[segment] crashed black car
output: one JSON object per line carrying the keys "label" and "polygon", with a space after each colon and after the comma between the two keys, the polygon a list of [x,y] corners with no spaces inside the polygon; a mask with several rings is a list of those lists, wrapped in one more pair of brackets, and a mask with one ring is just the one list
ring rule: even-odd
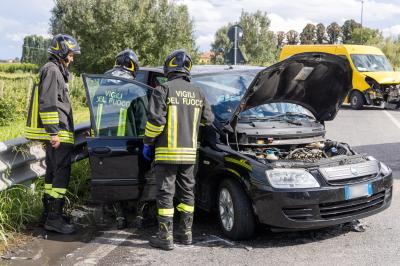
{"label": "crashed black car", "polygon": [[[216,116],[215,130],[218,143],[212,147],[206,144],[201,145],[198,151],[198,162],[196,190],[196,207],[217,213],[224,233],[232,239],[243,239],[251,236],[257,223],[267,224],[271,229],[293,229],[298,230],[318,228],[339,224],[369,216],[388,208],[391,202],[393,181],[391,169],[371,156],[356,153],[348,144],[326,139],[324,122],[334,119],[351,86],[352,73],[348,61],[338,56],[321,53],[304,53],[289,58],[268,68],[209,66],[198,67],[193,70],[192,81],[200,87],[206,96]],[[91,110],[91,122],[94,136],[87,141],[92,173],[92,198],[100,201],[133,199],[150,200],[155,198],[155,181],[151,172],[151,165],[142,156],[142,128],[141,114],[153,87],[166,81],[161,70],[149,68],[141,70],[136,81],[102,75],[84,75],[84,82]]]}

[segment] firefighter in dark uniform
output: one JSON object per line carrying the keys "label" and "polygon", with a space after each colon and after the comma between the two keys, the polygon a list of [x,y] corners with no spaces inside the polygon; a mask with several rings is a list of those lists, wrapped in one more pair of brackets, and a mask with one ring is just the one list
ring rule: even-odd
{"label": "firefighter in dark uniform", "polygon": [[104,74],[128,79],[134,79],[136,78],[136,74],[139,69],[139,61],[137,56],[135,52],[134,53],[131,49],[127,49],[117,54],[114,67],[111,69],[105,72]]}
{"label": "firefighter in dark uniform", "polygon": [[192,59],[184,50],[177,50],[167,57],[164,66],[164,72],[167,77],[168,81],[154,89],[149,101],[148,118],[145,134],[143,154],[146,159],[150,159],[154,148],[155,154],[154,170],[157,186],[157,217],[159,225],[158,234],[149,241],[151,246],[167,250],[173,250],[173,219],[174,213],[173,198],[175,194],[175,187],[178,202],[177,209],[180,215],[178,230],[176,234],[176,241],[180,243],[190,245],[192,241],[192,229],[194,206],[194,194],[193,190],[195,185],[194,172],[196,160],[198,131],[200,124],[211,125],[214,119],[211,109],[204,96],[198,88],[190,82],[190,73],[192,66]]}
{"label": "firefighter in dark uniform", "polygon": [[71,161],[74,139],[74,130],[72,110],[68,89],[69,74],[68,67],[73,60],[75,54],[80,54],[80,47],[74,38],[68,35],[59,34],[54,37],[48,51],[49,55],[49,60],[40,70],[39,79],[40,77],[39,85],[33,89],[29,110],[26,131],[26,138],[36,140],[44,141],[46,154],[45,192],[43,198],[45,224],[43,228],[65,234],[69,234],[75,232],[75,226],[67,221],[63,213],[64,199],[70,179],[71,165]]}
{"label": "firefighter in dark uniform", "polygon": [[[147,120],[147,114],[146,110],[148,105],[148,101],[146,91],[142,90],[143,91],[136,91],[136,97],[130,96],[134,98],[134,99],[126,111],[126,121],[119,121],[125,124],[125,132],[120,132],[120,135],[127,136],[143,136],[144,134],[145,124]],[[117,54],[115,64],[113,68],[104,73],[107,75],[133,80],[136,78],[136,74],[139,69],[139,61],[135,52],[130,49],[127,49]],[[118,201],[113,203],[113,208],[115,213],[117,224],[117,228],[120,229],[126,228],[127,224],[127,218],[126,211],[127,205],[125,201]],[[107,96],[103,94],[100,99],[107,101]],[[99,95],[96,94],[95,99],[98,98]]]}

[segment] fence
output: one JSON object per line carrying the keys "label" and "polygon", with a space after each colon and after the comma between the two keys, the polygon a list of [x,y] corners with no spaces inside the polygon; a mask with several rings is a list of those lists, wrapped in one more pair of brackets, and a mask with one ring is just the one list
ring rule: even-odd
{"label": "fence", "polygon": [[[24,138],[17,138],[4,142],[0,142],[0,191],[4,190],[16,184],[21,184],[32,180],[45,174],[45,152],[42,143],[28,140]],[[84,123],[77,126],[74,133],[75,140],[72,163],[88,157],[85,138],[86,132],[90,130],[90,123]]]}

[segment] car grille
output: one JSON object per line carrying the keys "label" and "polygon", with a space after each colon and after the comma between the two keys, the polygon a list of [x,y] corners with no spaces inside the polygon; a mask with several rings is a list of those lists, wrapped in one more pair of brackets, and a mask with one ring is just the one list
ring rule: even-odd
{"label": "car grille", "polygon": [[320,168],[319,170],[322,175],[329,184],[334,185],[340,185],[359,182],[368,180],[374,178],[378,174],[379,170],[378,161],[366,161],[366,162],[355,164],[343,165],[331,167]]}
{"label": "car grille", "polygon": [[384,202],[385,195],[385,191],[382,192],[371,195],[373,196],[361,198],[343,201],[330,203],[324,203],[319,205],[320,213],[321,218],[328,219],[346,217],[344,216],[355,215],[381,207]]}
{"label": "car grille", "polygon": [[282,210],[283,212],[289,219],[297,221],[317,220],[324,219],[334,219],[339,218],[346,217],[359,214],[379,208],[383,205],[385,197],[385,191],[382,191],[371,196],[349,200],[329,203],[325,203],[317,205],[319,210],[316,209],[316,207],[305,207],[307,206],[284,208]]}
{"label": "car grille", "polygon": [[301,207],[297,207],[293,208],[283,208],[282,210],[285,215],[290,219],[295,220],[310,220],[315,219],[311,208]]}

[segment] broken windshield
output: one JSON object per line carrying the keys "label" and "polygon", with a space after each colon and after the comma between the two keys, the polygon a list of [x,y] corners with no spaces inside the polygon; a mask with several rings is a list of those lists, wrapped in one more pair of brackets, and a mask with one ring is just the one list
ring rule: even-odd
{"label": "broken windshield", "polygon": [[354,64],[358,71],[363,72],[372,72],[389,71],[393,71],[392,67],[385,56],[383,55],[360,54],[353,54],[352,53],[351,58]]}
{"label": "broken windshield", "polygon": [[277,103],[271,103],[265,104],[249,109],[245,111],[240,114],[240,122],[255,121],[280,120],[288,120],[286,119],[295,120],[310,120],[314,121],[315,119],[311,112],[305,108],[300,105],[292,103],[279,102]]}
{"label": "broken windshield", "polygon": [[195,76],[193,76],[193,82],[200,87],[211,107],[214,113],[219,120],[225,121],[229,119],[237,107],[243,95],[258,71],[248,71],[240,73],[219,73]]}

